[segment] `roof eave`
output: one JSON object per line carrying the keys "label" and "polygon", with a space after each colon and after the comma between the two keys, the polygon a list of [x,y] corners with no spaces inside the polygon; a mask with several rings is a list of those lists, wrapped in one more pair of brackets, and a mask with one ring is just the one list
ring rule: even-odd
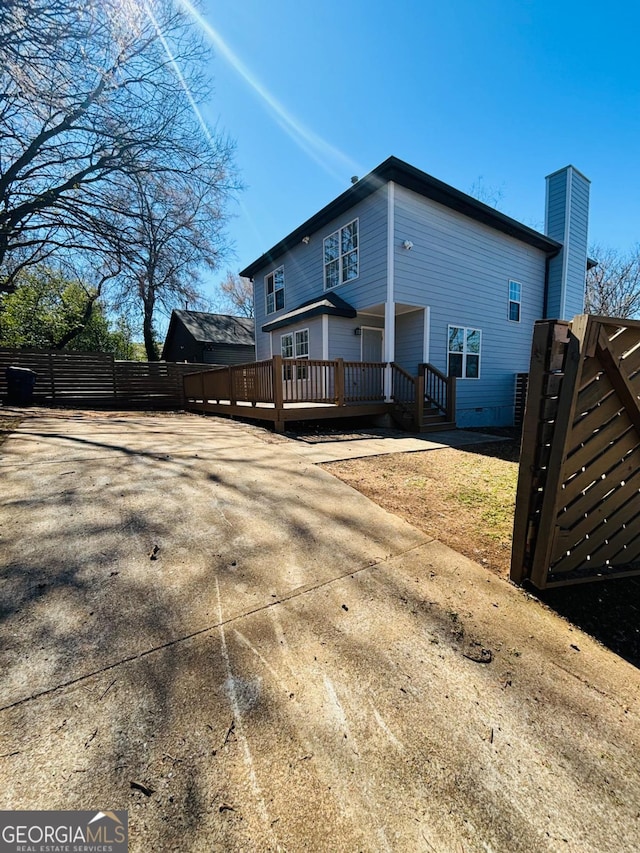
{"label": "roof eave", "polygon": [[241,276],[251,278],[260,270],[277,261],[282,255],[335,218],[392,180],[407,188],[537,248],[549,255],[557,254],[562,244],[448,185],[395,157],[390,157],[367,175],[340,195],[240,272]]}

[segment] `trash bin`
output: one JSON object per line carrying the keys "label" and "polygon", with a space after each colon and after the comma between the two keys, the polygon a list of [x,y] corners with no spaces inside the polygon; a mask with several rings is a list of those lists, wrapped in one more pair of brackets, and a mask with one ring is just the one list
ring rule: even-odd
{"label": "trash bin", "polygon": [[13,366],[8,366],[5,371],[7,383],[7,403],[10,405],[30,405],[33,401],[33,395],[34,387],[37,375],[34,370]]}

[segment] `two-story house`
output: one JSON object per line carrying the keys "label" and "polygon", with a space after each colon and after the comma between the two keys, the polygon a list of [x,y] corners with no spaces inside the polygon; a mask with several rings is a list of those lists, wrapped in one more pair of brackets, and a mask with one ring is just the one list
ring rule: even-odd
{"label": "two-story house", "polygon": [[[528,371],[534,320],[548,317],[568,319],[583,311],[587,252],[589,181],[571,165],[547,176],[544,235],[392,156],[319,211],[240,273],[254,281],[257,360],[273,356],[395,363],[415,376],[420,363],[429,363],[445,374],[457,377],[457,422],[459,426],[509,425],[513,422],[515,374]],[[385,391],[391,397],[391,372],[389,368]]]}

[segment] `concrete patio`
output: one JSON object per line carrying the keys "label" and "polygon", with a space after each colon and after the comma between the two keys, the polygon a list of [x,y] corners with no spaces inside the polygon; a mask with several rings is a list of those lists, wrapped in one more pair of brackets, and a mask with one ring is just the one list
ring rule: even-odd
{"label": "concrete patio", "polygon": [[613,853],[640,850],[639,673],[527,595],[372,503],[281,441],[269,443],[244,426],[193,415],[104,414],[53,411],[31,415],[0,449],[0,764],[2,809],[129,809],[130,851],[453,851]]}

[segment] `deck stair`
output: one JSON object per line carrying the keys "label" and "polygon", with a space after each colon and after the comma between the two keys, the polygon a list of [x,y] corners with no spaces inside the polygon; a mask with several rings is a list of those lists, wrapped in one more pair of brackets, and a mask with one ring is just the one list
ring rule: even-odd
{"label": "deck stair", "polygon": [[446,430],[455,428],[455,378],[446,376],[429,364],[419,364],[417,376],[413,376],[394,362],[392,366],[393,383],[392,394],[393,404],[392,415],[399,426],[409,431],[425,433]]}

